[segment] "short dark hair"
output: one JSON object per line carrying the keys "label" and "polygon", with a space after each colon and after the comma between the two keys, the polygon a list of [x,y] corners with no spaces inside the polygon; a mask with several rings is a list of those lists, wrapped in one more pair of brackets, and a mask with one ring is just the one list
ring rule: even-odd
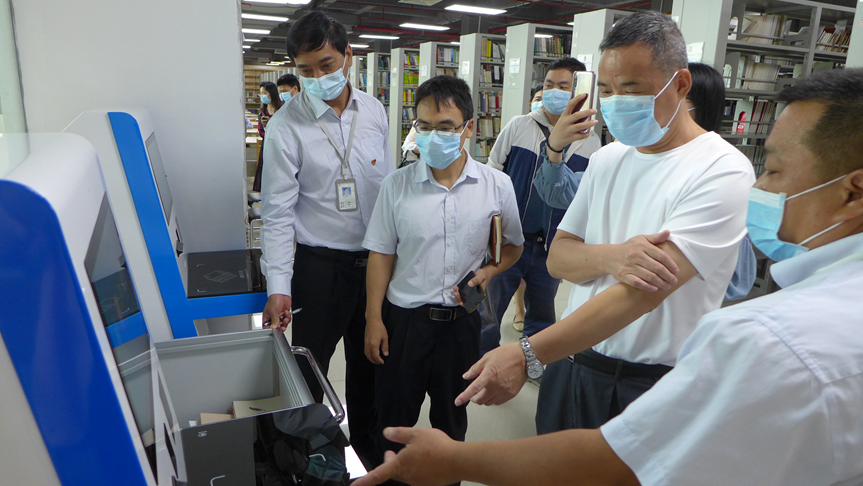
{"label": "short dark hair", "polygon": [[847,68],[815,72],[798,80],[792,85],[782,90],[776,98],[777,101],[789,103],[808,101],[822,102],[826,107],[821,117],[802,138],[803,142],[816,157],[815,170],[816,175],[826,181],[854,171],[863,168],[863,137],[860,132],[863,125],[863,68]]}
{"label": "short dark hair", "polygon": [[281,76],[277,79],[276,85],[279,86],[287,85],[291,87],[295,87],[300,91],[300,84],[298,78],[294,75],[289,73]]}
{"label": "short dark hair", "polygon": [[415,108],[417,108],[422,100],[428,97],[432,97],[439,111],[441,104],[448,106],[454,106],[460,110],[465,122],[473,118],[473,104],[470,92],[470,88],[464,80],[450,76],[444,75],[440,75],[427,80],[418,87],[415,97]]}
{"label": "short dark hair", "polygon": [[710,65],[692,62],[687,65],[692,77],[692,86],[687,97],[693,104],[695,109],[694,121],[705,130],[720,133],[725,104],[725,85],[721,74]]}
{"label": "short dark hair", "polygon": [[530,100],[532,100],[535,96],[537,92],[545,90],[543,85],[538,85],[530,91]]}
{"label": "short dark hair", "polygon": [[654,66],[667,74],[687,67],[688,61],[685,41],[676,23],[668,16],[660,12],[647,10],[641,10],[621,20],[608,32],[600,45],[600,52],[610,49],[629,46],[641,42],[645,43],[652,49]]}
{"label": "short dark hair", "polygon": [[[260,87],[264,88],[268,93],[272,104],[278,109],[283,105],[283,101],[282,101],[276,85],[275,83],[268,81],[264,81],[260,83]],[[266,104],[262,102],[262,109],[266,108]]]}
{"label": "short dark hair", "polygon": [[566,69],[573,73],[575,72],[586,71],[586,68],[584,64],[576,59],[571,57],[565,57],[555,61],[551,64],[549,66],[546,72],[546,74],[551,71],[561,69]]}
{"label": "short dark hair", "polygon": [[308,13],[292,25],[287,35],[286,46],[287,55],[293,60],[301,53],[319,50],[328,44],[344,56],[348,45],[348,38],[345,27],[337,21],[321,11],[316,10]]}

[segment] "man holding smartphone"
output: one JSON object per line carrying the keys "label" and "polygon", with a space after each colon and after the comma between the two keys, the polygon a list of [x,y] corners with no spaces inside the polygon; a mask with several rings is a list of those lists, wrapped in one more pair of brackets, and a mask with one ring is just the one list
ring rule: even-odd
{"label": "man holding smartphone", "polygon": [[[620,21],[602,42],[598,74],[598,93],[604,121],[618,141],[596,151],[552,244],[547,263],[551,275],[574,282],[564,319],[517,346],[508,345],[489,353],[466,374],[467,379],[478,377],[456,403],[472,398],[480,404],[501,404],[516,394],[527,377],[542,376],[536,419],[538,434],[573,428],[597,428],[615,416],[672,369],[683,344],[702,315],[719,308],[737,261],[739,243],[746,233],[745,220],[748,189],[755,180],[751,162],[718,135],[704,130],[685,114],[684,101],[691,87],[685,41],[672,18],[655,11],[640,11]],[[578,122],[596,110],[575,111],[577,99],[571,100],[543,148],[549,162],[560,162],[563,147],[586,136],[580,133],[596,121]],[[549,364],[544,375],[540,364]]]}
{"label": "man holding smartphone", "polygon": [[[464,440],[467,427],[466,407],[454,405],[455,397],[467,387],[461,375],[479,356],[480,319],[478,313],[463,306],[457,286],[472,271],[476,275],[466,285],[472,294],[477,286],[484,290],[493,277],[513,264],[521,255],[523,239],[512,185],[506,176],[475,161],[462,148],[474,129],[473,106],[468,85],[462,80],[448,76],[437,76],[421,84],[416,93],[416,141],[422,161],[390,174],[383,182],[363,245],[370,250],[367,278],[366,335],[366,357],[376,365],[376,398],[380,428],[415,425],[426,394],[431,397],[430,423],[457,440]],[[502,223],[501,263],[481,266],[488,246],[493,217],[500,215]],[[379,453],[398,446],[385,440]]]}
{"label": "man holding smartphone", "polygon": [[[500,346],[500,326],[505,312],[522,279],[526,282],[523,333],[527,338],[556,322],[554,300],[560,280],[549,275],[546,265],[549,245],[565,210],[553,208],[540,198],[534,186],[534,180],[541,163],[541,145],[555,127],[571,97],[573,73],[585,71],[585,66],[576,59],[567,57],[556,61],[549,66],[542,88],[542,107],[525,115],[514,117],[502,130],[490,153],[488,165],[507,174],[513,183],[525,240],[524,250],[518,262],[500,275],[489,285],[489,296],[494,315],[482,329],[482,353]],[[565,148],[563,158],[571,171],[581,173],[586,169],[589,157],[601,147],[599,137],[591,131],[586,138],[574,141]]]}

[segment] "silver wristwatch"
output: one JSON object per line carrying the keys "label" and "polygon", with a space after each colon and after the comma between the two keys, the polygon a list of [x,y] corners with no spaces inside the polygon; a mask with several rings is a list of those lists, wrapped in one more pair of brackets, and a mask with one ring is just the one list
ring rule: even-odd
{"label": "silver wristwatch", "polygon": [[542,365],[536,357],[529,342],[528,337],[521,337],[519,341],[526,359],[526,363],[525,367],[527,376],[531,379],[538,380],[542,375],[544,370]]}

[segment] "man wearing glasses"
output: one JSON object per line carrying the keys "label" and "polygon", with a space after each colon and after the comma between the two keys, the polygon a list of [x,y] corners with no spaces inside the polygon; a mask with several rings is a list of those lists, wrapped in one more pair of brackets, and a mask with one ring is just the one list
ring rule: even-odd
{"label": "man wearing glasses", "polygon": [[[461,375],[479,358],[480,316],[463,305],[457,286],[472,270],[476,274],[467,287],[485,289],[492,278],[518,260],[524,242],[513,188],[508,176],[474,161],[463,148],[474,129],[473,104],[466,82],[449,76],[437,76],[422,84],[416,92],[417,142],[422,162],[394,172],[385,178],[362,246],[370,250],[366,285],[367,290],[365,354],[376,366],[376,395],[379,428],[415,425],[426,394],[431,397],[430,423],[457,440],[464,440],[467,427],[466,406],[454,406],[454,400],[468,385]],[[498,214],[502,221],[502,261],[483,266],[493,219]],[[382,440],[381,451],[399,448],[396,444]]]}

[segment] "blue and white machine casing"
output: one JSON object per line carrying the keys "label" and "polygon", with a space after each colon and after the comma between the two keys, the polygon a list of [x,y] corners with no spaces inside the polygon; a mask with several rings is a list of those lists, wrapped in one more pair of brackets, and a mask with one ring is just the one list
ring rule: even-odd
{"label": "blue and white machine casing", "polygon": [[[136,277],[135,283],[141,309],[147,322],[151,337],[157,343],[174,337],[165,308],[162,302],[159,286],[143,234],[124,168],[116,143],[107,110],[95,110],[82,113],[63,131],[67,133],[74,133],[83,136],[96,147],[110,202],[113,210],[121,240],[131,271]],[[143,140],[147,140],[154,135],[154,128],[150,117],[146,111],[138,108],[129,108],[118,110],[130,114],[137,120]],[[184,286],[188,286],[187,277],[188,272],[186,253],[182,253],[176,258]],[[176,208],[172,208],[167,224],[170,235],[178,235],[177,213]],[[176,256],[177,238],[171,237],[172,248]]]}
{"label": "blue and white machine casing", "polygon": [[[121,471],[124,484],[145,485],[172,484],[172,477],[183,480],[184,475],[181,443],[171,444],[177,459],[177,472],[175,476],[166,441],[173,441],[179,434],[164,435],[170,413],[173,417],[172,423],[178,424],[168,397],[168,410],[164,410],[160,401],[153,399],[154,424],[158,478],[154,477],[101,316],[84,263],[105,191],[95,150],[87,140],[75,135],[64,134],[47,136],[21,135],[23,143],[32,149],[27,159],[2,179],[26,188],[47,203],[56,215],[67,252],[67,260],[79,286],[68,291],[77,293],[82,305],[75,309],[66,308],[69,296],[60,295],[50,312],[59,311],[63,316],[52,320],[56,326],[63,326],[65,321],[79,318],[89,324],[86,330],[89,340],[64,340],[61,346],[66,349],[79,345],[80,349],[68,349],[66,355],[58,359],[47,356],[43,364],[61,379],[65,373],[80,373],[87,364],[94,373],[86,382],[99,381],[99,364],[107,368],[111,388],[90,387],[103,391],[103,396],[87,396],[87,402],[108,405],[109,411],[102,417],[109,423],[117,406],[126,425],[124,431],[101,430],[112,426],[90,422],[97,417],[79,416],[80,423],[65,421],[61,412],[55,424],[39,412],[33,412],[60,481],[64,484],[79,484],[81,465],[69,464],[64,456],[70,445],[84,456],[93,448],[92,454],[100,454],[100,448],[115,441],[116,434],[123,434],[130,441],[137,464],[134,471]],[[59,408],[80,397],[63,395],[64,389],[50,388],[57,383],[39,381],[37,376],[33,382],[21,384],[30,398],[30,409],[34,408],[33,396],[56,397]],[[150,345],[153,397],[157,396],[159,381],[164,381],[155,353]],[[11,356],[18,346],[39,348],[39,344],[21,342],[15,339],[4,341]],[[124,439],[114,447],[117,456],[128,453]],[[57,444],[57,437],[65,435],[70,443]],[[109,435],[103,445],[92,436]],[[119,462],[128,464],[129,457],[115,457]],[[63,330],[59,329],[54,339],[63,339]],[[75,358],[64,363],[55,362],[70,356]],[[93,357],[93,363],[76,363]],[[25,353],[34,353],[39,349],[24,349]],[[83,379],[79,376],[71,382],[78,383]],[[48,423],[55,429],[45,430]],[[59,255],[44,255],[56,259]],[[88,404],[77,404],[87,409]],[[7,139],[15,135],[5,134]]]}

